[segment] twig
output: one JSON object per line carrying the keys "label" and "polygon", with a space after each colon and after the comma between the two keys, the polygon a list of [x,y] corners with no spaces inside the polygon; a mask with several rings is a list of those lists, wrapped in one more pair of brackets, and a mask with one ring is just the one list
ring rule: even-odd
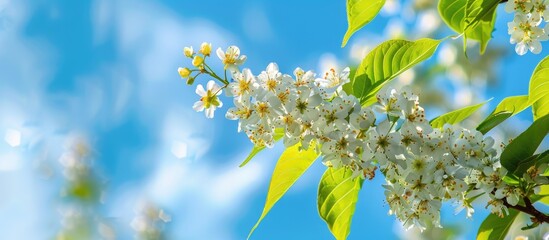
{"label": "twig", "polygon": [[522,200],[524,200],[525,206],[519,205],[518,204],[514,206],[510,205],[506,200],[504,197],[503,202],[503,203],[506,207],[514,209],[528,214],[532,216],[532,220],[537,222],[540,223],[549,223],[549,216],[541,212],[534,207],[530,199],[526,197]]}

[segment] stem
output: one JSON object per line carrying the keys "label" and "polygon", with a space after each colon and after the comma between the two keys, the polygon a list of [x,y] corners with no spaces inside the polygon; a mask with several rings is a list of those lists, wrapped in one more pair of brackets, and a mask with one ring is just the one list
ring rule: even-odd
{"label": "stem", "polygon": [[220,92],[220,91],[228,86],[228,83],[224,85],[225,86],[220,87],[220,89],[213,94],[216,95]]}
{"label": "stem", "polygon": [[528,214],[532,216],[532,220],[539,223],[549,223],[549,216],[541,212],[534,207],[530,199],[526,197],[524,198],[523,198],[525,205],[526,206],[517,205],[513,206],[508,203],[504,197],[503,202],[503,203],[506,207],[520,211]]}
{"label": "stem", "polygon": [[222,82],[222,83],[226,84],[230,83],[225,79],[227,78],[223,79],[216,74],[215,73],[206,63],[203,63],[203,64],[207,69],[206,73]]}

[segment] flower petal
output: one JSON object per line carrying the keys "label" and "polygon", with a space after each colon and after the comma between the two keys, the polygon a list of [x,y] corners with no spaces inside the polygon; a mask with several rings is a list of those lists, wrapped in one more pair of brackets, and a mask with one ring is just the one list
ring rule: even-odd
{"label": "flower petal", "polygon": [[525,43],[521,42],[516,44],[515,49],[517,53],[517,54],[522,55],[527,54],[525,53],[529,50],[528,49]]}
{"label": "flower petal", "polygon": [[210,106],[212,107],[206,109],[205,112],[206,117],[209,118],[213,118],[214,116],[215,107],[214,106]]}
{"label": "flower petal", "polygon": [[207,84],[207,90],[214,92],[216,91],[216,84],[214,80],[209,80]]}
{"label": "flower petal", "polygon": [[201,96],[202,97],[206,96],[206,91],[205,91],[203,86],[202,84],[198,84],[195,91],[197,95]]}
{"label": "flower petal", "polygon": [[221,48],[218,48],[216,51],[216,53],[219,59],[223,61],[225,58],[225,54]]}
{"label": "flower petal", "polygon": [[202,101],[198,101],[194,103],[193,108],[195,111],[199,112],[204,110],[204,103]]}

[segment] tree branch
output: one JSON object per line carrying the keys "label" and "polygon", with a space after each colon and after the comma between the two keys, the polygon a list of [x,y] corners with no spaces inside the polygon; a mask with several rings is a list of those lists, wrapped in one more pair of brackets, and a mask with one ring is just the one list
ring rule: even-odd
{"label": "tree branch", "polygon": [[549,223],[549,216],[541,212],[534,207],[530,199],[526,197],[522,200],[524,200],[525,206],[519,205],[518,204],[514,206],[510,205],[506,200],[504,197],[503,202],[503,203],[506,207],[520,211],[528,214],[532,216],[532,221],[540,223]]}

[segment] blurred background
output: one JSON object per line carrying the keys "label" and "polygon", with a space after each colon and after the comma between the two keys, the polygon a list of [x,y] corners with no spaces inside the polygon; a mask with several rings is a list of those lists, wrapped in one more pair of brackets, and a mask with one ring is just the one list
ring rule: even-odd
{"label": "blurred background", "polygon": [[[271,172],[282,149],[280,145],[262,152],[244,168],[237,167],[252,147],[245,135],[237,133],[237,122],[224,119],[223,114],[232,103],[228,97],[214,120],[192,110],[192,104],[199,98],[178,74],[176,69],[188,63],[181,51],[186,46],[198,47],[202,41],[212,42],[214,49],[237,44],[248,58],[246,65],[257,75],[271,62],[277,62],[282,72],[291,73],[295,67],[323,72],[330,68],[356,67],[365,54],[382,41],[394,38],[444,37],[453,33],[442,22],[431,0],[389,0],[379,16],[351,39],[346,48],[339,48],[347,25],[344,1],[189,1],[107,1],[50,1],[0,0],[0,235],[5,239],[244,239],[262,211]],[[529,54],[519,57],[509,43],[506,24],[513,19],[500,6],[492,42],[484,56],[479,56],[477,46],[471,43],[466,60],[462,51],[462,39],[445,41],[431,60],[406,72],[392,83],[398,87],[410,84],[417,90],[430,118],[452,109],[494,98],[483,110],[465,122],[465,126],[474,126],[506,96],[527,94],[529,78],[537,63],[549,53],[547,44],[540,55]],[[378,177],[365,183],[359,199],[349,239],[473,239],[487,212],[480,204],[472,219],[466,219],[463,212],[455,215],[451,202],[443,206],[443,228],[421,233],[404,231],[393,216],[388,216],[382,188],[383,179]],[[252,239],[332,239],[331,235],[316,211],[317,184],[325,168],[318,160],[277,204],[255,232]],[[526,129],[532,121],[530,110],[526,110],[489,133],[503,142]],[[547,228],[528,232],[513,232],[512,236],[523,235],[538,239]]]}

